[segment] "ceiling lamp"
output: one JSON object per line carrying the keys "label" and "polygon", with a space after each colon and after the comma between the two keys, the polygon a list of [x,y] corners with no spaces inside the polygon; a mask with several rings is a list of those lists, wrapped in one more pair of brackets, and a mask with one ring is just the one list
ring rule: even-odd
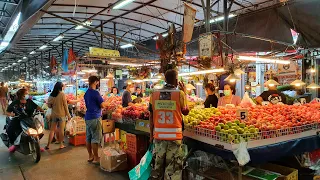
{"label": "ceiling lamp", "polygon": [[156,84],[154,87],[154,89],[162,89],[163,87],[164,86],[160,84]]}
{"label": "ceiling lamp", "polygon": [[109,73],[106,77],[109,78],[114,78],[113,74]]}
{"label": "ceiling lamp", "polygon": [[21,60],[16,61],[19,63],[23,61]]}
{"label": "ceiling lamp", "polygon": [[38,48],[41,50],[42,50],[48,47],[46,46],[48,45],[42,45],[42,46]]}
{"label": "ceiling lamp", "polygon": [[65,35],[61,34],[54,39],[53,40],[54,42],[59,41],[65,37],[63,36]]}
{"label": "ceiling lamp", "polygon": [[35,51],[31,51],[30,53],[31,55],[37,53]]}
{"label": "ceiling lamp", "polygon": [[225,71],[225,70],[221,68],[222,69],[216,69],[206,70],[193,72],[185,73],[179,73],[178,76],[189,76],[202,74],[215,73],[220,73]]}
{"label": "ceiling lamp", "polygon": [[269,79],[266,83],[265,81],[265,85],[272,87],[277,86],[275,85],[280,85],[278,82],[272,79]]}
{"label": "ceiling lamp", "polygon": [[290,84],[290,85],[300,87],[298,86],[302,86],[306,84],[307,83],[305,83],[302,81],[298,79],[297,79],[291,83]]}
{"label": "ceiling lamp", "polygon": [[125,49],[126,48],[133,47],[133,44],[129,43],[131,44],[127,44],[120,46],[120,48]]}
{"label": "ceiling lamp", "polygon": [[231,83],[237,82],[235,81],[242,79],[233,73],[232,73],[223,81],[228,81]]}
{"label": "ceiling lamp", "polygon": [[247,84],[246,86],[245,84],[245,89],[248,90],[252,87],[251,86]]}
{"label": "ceiling lamp", "polygon": [[259,83],[254,87],[258,88],[262,87],[261,86]]}
{"label": "ceiling lamp", "polygon": [[134,1],[135,0],[121,0],[117,1],[113,6],[112,9],[119,9]]}
{"label": "ceiling lamp", "polygon": [[154,77],[158,79],[164,79],[164,75],[161,73],[157,73]]}
{"label": "ceiling lamp", "polygon": [[245,72],[240,69],[236,69],[235,71],[234,69],[234,74],[237,75],[245,74]]}
{"label": "ceiling lamp", "polygon": [[127,83],[129,85],[134,83],[133,80],[129,79],[126,81],[126,85]]}
{"label": "ceiling lamp", "polygon": [[199,86],[203,85],[203,83],[199,81],[200,82],[198,82],[195,84]]}
{"label": "ceiling lamp", "polygon": [[255,57],[243,56],[239,56],[238,59],[241,60],[253,61],[267,63],[283,64],[290,64],[290,61],[284,60],[273,59],[263,58]]}
{"label": "ceiling lamp", "polygon": [[[221,16],[214,18],[209,21],[210,23],[214,23],[223,21],[224,20],[224,16]],[[234,17],[237,15],[233,14],[229,14],[228,19],[229,17],[229,19]]]}
{"label": "ceiling lamp", "polygon": [[[168,36],[168,33],[164,33],[163,35],[162,33],[162,37],[164,37]],[[156,36],[152,39],[157,40],[159,39],[159,36]]]}
{"label": "ceiling lamp", "polygon": [[189,83],[190,84],[186,84],[186,89],[188,90],[192,90],[196,89],[193,85]]}
{"label": "ceiling lamp", "polygon": [[26,55],[25,57],[24,55],[23,59],[27,59]]}
{"label": "ceiling lamp", "polygon": [[311,89],[316,89],[320,88],[320,86],[314,83],[311,83],[311,84],[306,87],[306,88]]}

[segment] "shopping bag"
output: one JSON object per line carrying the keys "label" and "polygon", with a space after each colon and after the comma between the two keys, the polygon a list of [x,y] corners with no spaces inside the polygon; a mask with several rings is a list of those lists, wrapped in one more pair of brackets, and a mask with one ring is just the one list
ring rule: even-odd
{"label": "shopping bag", "polygon": [[44,119],[42,115],[40,114],[38,114],[34,116],[34,119],[37,119],[41,124],[43,128],[44,126]]}
{"label": "shopping bag", "polygon": [[148,180],[151,174],[151,166],[152,156],[153,144],[151,144],[148,150],[145,155],[144,155],[140,161],[140,162],[136,167],[129,171],[129,176],[130,180]]}
{"label": "shopping bag", "polygon": [[249,96],[248,92],[245,92],[244,96],[240,104],[240,105],[242,108],[246,108],[257,105],[253,102],[253,101]]}
{"label": "shopping bag", "polygon": [[233,153],[235,156],[239,164],[239,165],[243,166],[249,162],[250,160],[250,156],[247,149],[247,142],[242,138],[241,137],[240,142],[238,149],[234,150]]}

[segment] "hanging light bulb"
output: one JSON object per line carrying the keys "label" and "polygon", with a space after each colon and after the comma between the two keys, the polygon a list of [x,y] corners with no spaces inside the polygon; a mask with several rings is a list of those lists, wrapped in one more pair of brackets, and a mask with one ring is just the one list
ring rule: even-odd
{"label": "hanging light bulb", "polygon": [[196,89],[192,84],[188,83],[186,86],[187,91],[188,90],[192,90]]}
{"label": "hanging light bulb", "polygon": [[154,77],[158,79],[164,79],[164,75],[161,73],[157,73]]}
{"label": "hanging light bulb", "polygon": [[236,69],[234,72],[235,75],[239,75],[244,74],[246,73],[240,69]]}
{"label": "hanging light bulb", "polygon": [[245,84],[245,89],[248,90],[252,87],[251,86],[247,84],[246,86]]}
{"label": "hanging light bulb", "polygon": [[203,85],[203,83],[199,81],[199,82],[196,83],[196,85],[201,86],[199,85]]}
{"label": "hanging light bulb", "polygon": [[305,83],[302,81],[298,79],[297,79],[291,83],[290,84],[290,85],[300,87],[298,86],[302,86],[306,84],[307,83]]}
{"label": "hanging light bulb", "polygon": [[273,87],[277,85],[280,85],[278,82],[272,79],[269,79],[265,84],[268,86]]}
{"label": "hanging light bulb", "polygon": [[126,81],[126,85],[127,83],[129,85],[134,83],[133,80],[129,79]]}
{"label": "hanging light bulb", "polygon": [[258,83],[256,86],[256,88],[258,88],[262,86]]}
{"label": "hanging light bulb", "polygon": [[316,89],[320,88],[320,86],[314,83],[311,83],[311,84],[306,87],[306,88],[311,89]]}
{"label": "hanging light bulb", "polygon": [[232,73],[223,81],[228,81],[232,83],[237,82],[235,81],[242,79],[233,73]]}

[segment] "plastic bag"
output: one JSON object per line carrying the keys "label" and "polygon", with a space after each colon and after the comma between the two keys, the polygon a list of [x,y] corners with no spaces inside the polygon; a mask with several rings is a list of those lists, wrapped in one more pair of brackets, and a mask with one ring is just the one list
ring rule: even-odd
{"label": "plastic bag", "polygon": [[40,114],[38,114],[33,117],[36,119],[41,123],[42,127],[44,127],[44,119],[42,115]]}
{"label": "plastic bag", "polygon": [[245,92],[244,96],[240,104],[240,105],[242,108],[246,108],[257,105],[253,102],[253,101],[249,96],[248,92]]}
{"label": "plastic bag", "polygon": [[239,165],[243,166],[249,162],[250,160],[250,156],[247,149],[247,141],[246,143],[242,137],[240,141],[240,143],[238,149],[234,150],[233,153],[235,156],[239,164]]}
{"label": "plastic bag", "polygon": [[152,154],[153,144],[151,144],[148,150],[145,155],[144,155],[140,161],[140,162],[136,167],[129,171],[129,176],[130,180],[148,180],[151,174],[151,168]]}
{"label": "plastic bag", "polygon": [[47,119],[51,116],[52,110],[51,108],[48,108],[46,112],[45,116]]}

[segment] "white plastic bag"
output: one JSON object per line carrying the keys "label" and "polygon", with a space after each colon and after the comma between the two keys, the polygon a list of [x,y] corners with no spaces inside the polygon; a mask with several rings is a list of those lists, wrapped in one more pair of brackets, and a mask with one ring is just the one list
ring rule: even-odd
{"label": "white plastic bag", "polygon": [[67,121],[66,127],[66,131],[70,133],[69,134],[73,136],[75,133],[74,128],[75,130],[75,124],[74,120],[71,120]]}
{"label": "white plastic bag", "polygon": [[38,114],[33,117],[36,119],[41,123],[42,127],[44,127],[44,119],[42,115],[40,114]]}
{"label": "white plastic bag", "polygon": [[240,143],[238,149],[234,150],[233,152],[239,164],[239,165],[243,166],[249,162],[250,160],[250,156],[247,149],[247,142],[243,141],[245,140],[241,138]]}
{"label": "white plastic bag", "polygon": [[46,118],[51,116],[52,110],[51,108],[48,108],[45,115]]}
{"label": "white plastic bag", "polygon": [[242,108],[246,108],[257,105],[253,102],[253,101],[249,96],[248,92],[245,92],[244,96],[240,104],[240,105]]}

